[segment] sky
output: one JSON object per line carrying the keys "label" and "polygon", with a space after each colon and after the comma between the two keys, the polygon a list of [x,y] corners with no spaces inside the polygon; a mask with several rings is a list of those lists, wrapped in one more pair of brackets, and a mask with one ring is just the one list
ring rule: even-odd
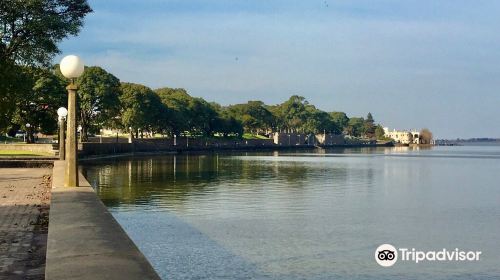
{"label": "sky", "polygon": [[66,54],[77,54],[89,65],[101,66],[122,81],[140,83],[153,88],[167,87],[184,88],[192,95],[225,105],[260,100],[268,104],[279,104],[295,94],[303,96],[318,108],[327,111],[344,111],[350,116],[364,116],[370,111],[377,122],[391,129],[412,129],[429,128],[437,138],[500,137],[500,15],[500,1],[351,0],[347,1],[281,0],[89,0],[94,12],[87,17],[80,35],[64,40],[60,46],[62,53],[53,60],[57,62]]}

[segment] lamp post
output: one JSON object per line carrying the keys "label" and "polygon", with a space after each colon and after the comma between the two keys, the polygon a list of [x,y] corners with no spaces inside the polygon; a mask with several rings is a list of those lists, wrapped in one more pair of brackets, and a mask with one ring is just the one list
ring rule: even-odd
{"label": "lamp post", "polygon": [[26,123],[25,127],[26,125],[25,141],[26,143],[30,143],[31,142],[30,131],[30,127],[31,127],[30,123]]}
{"label": "lamp post", "polygon": [[133,132],[132,127],[127,128],[129,129],[129,143],[133,143]]}
{"label": "lamp post", "polygon": [[68,113],[67,109],[63,107],[60,107],[57,111],[57,113],[59,117],[59,155],[60,160],[64,160],[65,158],[65,135],[64,131],[65,127],[65,120]]}
{"label": "lamp post", "polygon": [[82,60],[78,56],[70,55],[63,58],[60,63],[60,68],[61,72],[66,78],[71,79],[71,83],[66,88],[68,91],[68,107],[67,130],[67,139],[65,160],[66,162],[64,186],[67,187],[78,187],[77,152],[76,125],[76,101],[77,87],[74,83],[74,79],[80,76],[84,70],[84,65]]}
{"label": "lamp post", "polygon": [[77,130],[79,137],[79,142],[82,143],[82,126],[80,125],[78,125]]}

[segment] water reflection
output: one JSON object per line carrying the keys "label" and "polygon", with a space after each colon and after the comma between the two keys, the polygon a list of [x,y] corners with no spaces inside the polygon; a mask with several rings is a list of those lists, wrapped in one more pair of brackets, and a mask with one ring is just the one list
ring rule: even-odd
{"label": "water reflection", "polygon": [[[165,279],[236,279],[239,272],[244,278],[266,279],[470,279],[472,275],[490,278],[500,275],[497,263],[500,258],[500,246],[496,235],[500,232],[500,192],[498,188],[500,169],[500,147],[441,147],[432,149],[400,148],[329,149],[300,152],[236,153],[230,154],[188,154],[82,162],[83,171],[104,202]],[[397,264],[390,269],[380,269],[373,259],[373,251],[378,245],[389,242],[397,246],[430,249],[455,247],[482,251],[485,258],[479,263],[448,263],[436,265]]]}
{"label": "water reflection", "polygon": [[[274,198],[277,202],[302,200],[305,194],[327,187],[337,189],[333,193],[340,195],[350,187],[368,187],[373,184],[374,166],[370,163],[354,167],[351,163],[341,160],[319,159],[298,160],[297,154],[292,155],[288,153],[279,156],[276,152],[251,154],[217,154],[207,155],[193,154],[171,155],[147,158],[113,159],[96,162],[85,162],[83,171],[106,205],[110,207],[134,207],[138,206],[153,209],[162,208],[189,211],[191,207],[196,207],[198,214],[201,208],[192,201],[213,201],[234,198],[241,204],[239,210],[244,211],[253,210],[259,212],[259,200],[253,206],[247,196],[266,195],[270,201]],[[286,207],[279,203],[275,203],[275,208]]]}

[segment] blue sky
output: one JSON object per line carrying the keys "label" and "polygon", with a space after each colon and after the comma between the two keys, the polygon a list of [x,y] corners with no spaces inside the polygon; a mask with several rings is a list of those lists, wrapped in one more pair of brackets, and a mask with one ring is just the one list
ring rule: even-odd
{"label": "blue sky", "polygon": [[344,111],[350,116],[364,116],[371,111],[376,121],[391,128],[409,129],[427,127],[439,138],[474,137],[500,137],[500,5],[500,1],[399,1],[233,0],[94,0],[89,2],[95,11],[86,18],[85,26],[79,36],[69,38],[60,45],[64,54],[79,54],[88,65],[99,65],[115,75],[123,81],[141,83],[154,88],[166,86],[187,88],[190,94],[223,104],[241,103],[250,100],[261,100],[269,104],[280,103],[293,94],[302,95],[319,108],[328,111]]}

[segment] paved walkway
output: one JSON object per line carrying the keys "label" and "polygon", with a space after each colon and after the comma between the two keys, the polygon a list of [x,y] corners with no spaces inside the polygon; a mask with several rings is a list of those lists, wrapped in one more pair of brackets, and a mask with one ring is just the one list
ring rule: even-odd
{"label": "paved walkway", "polygon": [[0,168],[0,279],[44,279],[49,207],[50,197],[50,184],[52,170],[44,168]]}

